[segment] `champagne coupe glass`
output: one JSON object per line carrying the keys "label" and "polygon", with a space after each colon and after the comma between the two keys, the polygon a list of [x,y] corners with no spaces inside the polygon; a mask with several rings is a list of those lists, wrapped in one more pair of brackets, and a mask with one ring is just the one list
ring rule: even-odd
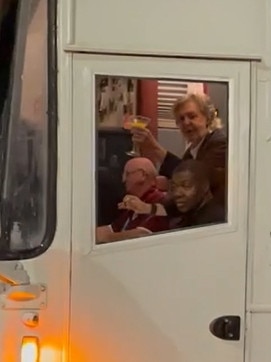
{"label": "champagne coupe glass", "polygon": [[[150,118],[138,115],[134,115],[129,117],[129,127],[130,129],[134,128],[141,129],[145,129],[150,122]],[[133,147],[131,151],[125,153],[131,157],[139,157],[140,155],[139,148],[138,150],[138,145],[133,142]]]}

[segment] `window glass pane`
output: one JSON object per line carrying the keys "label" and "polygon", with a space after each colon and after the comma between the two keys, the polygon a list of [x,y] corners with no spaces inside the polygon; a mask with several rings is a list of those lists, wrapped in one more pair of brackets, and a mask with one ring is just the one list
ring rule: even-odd
{"label": "window glass pane", "polygon": [[96,75],[96,85],[97,166],[98,181],[97,190],[97,244],[142,237],[159,232],[167,232],[227,222],[227,168],[228,146],[228,83],[199,81],[195,82],[179,79],[151,79]]}
{"label": "window glass pane", "polygon": [[48,85],[47,81],[48,73],[48,51],[47,47],[48,37],[48,31],[47,0],[22,1],[20,12],[20,18],[15,55],[14,70],[14,77],[12,88],[11,108],[9,122],[8,147],[6,158],[6,174],[3,191],[3,215],[7,217],[2,219],[2,240],[5,235],[5,243],[2,242],[2,247],[15,253],[21,253],[24,258],[23,252],[31,250],[41,246],[47,228],[48,200],[48,182],[49,178],[48,165],[48,131],[49,123],[47,111],[48,107]]}

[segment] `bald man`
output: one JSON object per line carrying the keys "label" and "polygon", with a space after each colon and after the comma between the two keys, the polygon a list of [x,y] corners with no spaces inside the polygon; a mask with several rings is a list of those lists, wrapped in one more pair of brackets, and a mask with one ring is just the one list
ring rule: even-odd
{"label": "bald man", "polygon": [[[113,221],[111,225],[102,226],[97,228],[97,243],[103,243],[117,241],[144,236],[156,232],[167,230],[169,228],[168,219],[166,216],[147,215],[138,215],[132,211],[126,210],[122,210],[117,218]],[[141,200],[150,204],[155,204],[163,201],[164,193],[157,188],[156,180],[157,172],[153,164],[149,159],[139,157],[129,160],[125,165],[123,173],[123,181],[127,194],[136,196],[141,199]]]}

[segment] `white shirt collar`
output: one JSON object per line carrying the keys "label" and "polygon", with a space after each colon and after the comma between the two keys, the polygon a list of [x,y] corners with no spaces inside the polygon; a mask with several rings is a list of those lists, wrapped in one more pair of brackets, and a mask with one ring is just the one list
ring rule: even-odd
{"label": "white shirt collar", "polygon": [[196,159],[198,151],[205,139],[207,135],[199,142],[199,144],[193,148],[191,147],[191,143],[188,144],[186,148],[187,151],[190,147],[190,152],[194,160],[195,159]]}

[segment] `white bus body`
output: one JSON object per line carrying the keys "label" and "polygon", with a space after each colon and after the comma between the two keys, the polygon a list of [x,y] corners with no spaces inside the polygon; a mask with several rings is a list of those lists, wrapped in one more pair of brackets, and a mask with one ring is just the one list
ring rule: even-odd
{"label": "white bus body", "polygon": [[[39,362],[266,362],[271,359],[271,290],[270,286],[271,274],[271,166],[271,0],[198,0],[138,1],[59,0],[57,8],[58,98],[57,206],[56,232],[48,251],[34,258],[18,261],[25,269],[14,276],[14,261],[0,261],[0,273],[4,282],[0,285],[0,362],[27,362],[21,356],[23,337],[38,337],[40,353]],[[95,74],[101,74],[148,78],[165,78],[225,82],[229,91],[229,128],[228,223],[167,234],[152,235],[138,240],[100,245],[95,245],[95,186],[96,138],[94,118],[95,104]],[[209,325],[214,319],[224,315],[241,317],[240,339],[229,341],[217,338],[209,332]],[[28,287],[37,284],[39,289],[37,297],[30,301],[11,301],[1,286],[9,285],[13,280]]]}

